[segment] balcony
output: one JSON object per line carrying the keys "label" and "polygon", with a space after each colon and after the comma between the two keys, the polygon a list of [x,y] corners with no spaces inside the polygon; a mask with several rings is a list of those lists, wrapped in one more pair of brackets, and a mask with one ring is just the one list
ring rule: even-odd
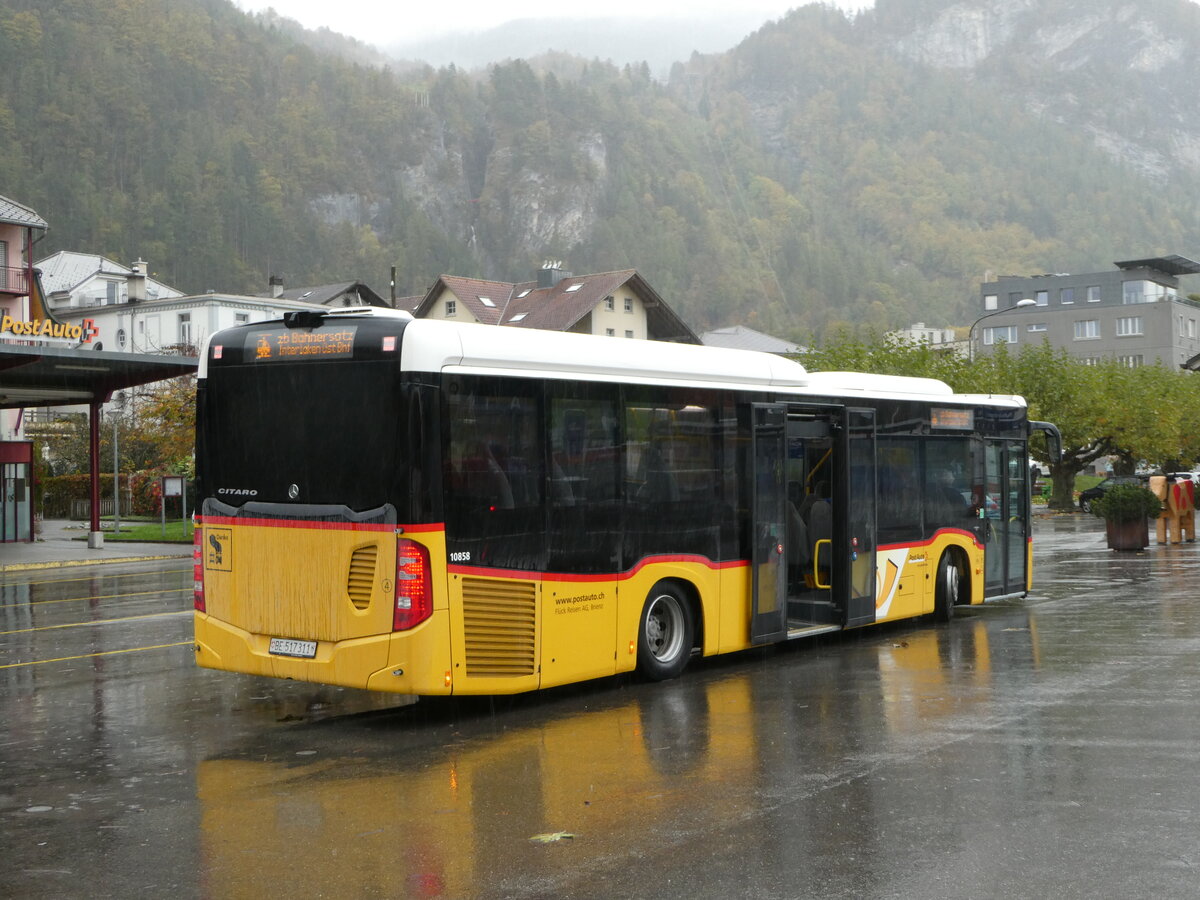
{"label": "balcony", "polygon": [[9,267],[0,267],[0,295],[28,296],[29,292],[29,270],[25,268]]}

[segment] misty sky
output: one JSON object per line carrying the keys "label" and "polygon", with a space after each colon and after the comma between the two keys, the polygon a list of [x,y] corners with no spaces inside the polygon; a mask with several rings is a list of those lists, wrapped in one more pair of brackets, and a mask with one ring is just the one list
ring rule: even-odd
{"label": "misty sky", "polygon": [[[805,4],[806,0],[693,0],[687,3],[676,0],[578,0],[568,8],[559,0],[508,0],[500,4],[492,0],[439,0],[433,3],[418,3],[402,0],[398,3],[384,3],[378,0],[234,0],[240,8],[250,11],[261,11],[269,7],[313,30],[323,26],[377,46],[418,40],[450,32],[484,30],[515,19],[530,18],[580,18],[654,16],[686,18],[725,13],[742,13],[761,9],[763,21],[780,17],[790,9]],[[824,0],[849,11],[874,6],[874,0]]]}

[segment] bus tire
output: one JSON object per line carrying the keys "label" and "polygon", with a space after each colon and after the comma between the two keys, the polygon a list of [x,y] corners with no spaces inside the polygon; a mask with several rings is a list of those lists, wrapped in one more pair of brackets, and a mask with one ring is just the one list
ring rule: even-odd
{"label": "bus tire", "polygon": [[689,659],[692,649],[694,626],[691,607],[682,590],[675,585],[664,581],[655,585],[649,593],[641,615],[638,636],[637,669],[646,678],[656,681],[671,679],[681,674]]}
{"label": "bus tire", "polygon": [[961,570],[954,552],[947,550],[942,556],[939,562],[935,587],[935,597],[934,616],[937,621],[948,622],[953,619],[955,606],[962,602],[963,588]]}

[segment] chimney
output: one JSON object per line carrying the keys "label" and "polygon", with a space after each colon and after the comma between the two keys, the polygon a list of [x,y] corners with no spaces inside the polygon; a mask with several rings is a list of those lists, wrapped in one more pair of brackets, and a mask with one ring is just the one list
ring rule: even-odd
{"label": "chimney", "polygon": [[283,277],[276,275],[270,275],[269,279],[270,295],[272,299],[276,299],[282,296],[283,290]]}
{"label": "chimney", "polygon": [[537,285],[539,289],[552,287],[558,283],[562,279],[570,277],[572,273],[562,269],[562,260],[546,260],[537,274]]}
{"label": "chimney", "polygon": [[127,277],[127,298],[130,303],[142,302],[146,300],[147,296],[146,282],[147,278],[147,262],[139,257],[131,266],[131,272]]}

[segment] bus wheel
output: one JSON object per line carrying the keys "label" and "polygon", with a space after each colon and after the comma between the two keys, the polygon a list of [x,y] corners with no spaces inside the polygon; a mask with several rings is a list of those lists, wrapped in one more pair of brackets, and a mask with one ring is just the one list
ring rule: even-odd
{"label": "bus wheel", "polygon": [[638,640],[637,668],[644,677],[653,680],[665,680],[678,676],[687,664],[692,649],[693,627],[691,610],[688,602],[679,588],[666,582],[655,585],[647,598],[640,621]]}
{"label": "bus wheel", "polygon": [[960,569],[952,552],[948,551],[942,555],[939,563],[935,591],[935,599],[934,616],[937,621],[947,622],[953,619],[955,606],[962,601],[962,585]]}

